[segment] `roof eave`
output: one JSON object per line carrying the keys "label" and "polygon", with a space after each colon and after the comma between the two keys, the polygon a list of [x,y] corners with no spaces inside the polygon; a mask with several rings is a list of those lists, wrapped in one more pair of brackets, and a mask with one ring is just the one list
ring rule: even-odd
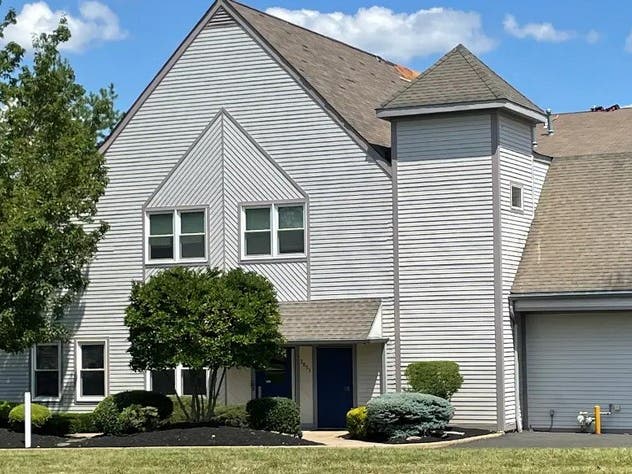
{"label": "roof eave", "polygon": [[509,298],[514,306],[514,310],[518,312],[548,312],[571,311],[577,312],[590,311],[617,311],[632,310],[632,290],[604,290],[602,291],[584,291],[550,292],[512,293]]}
{"label": "roof eave", "polygon": [[546,120],[546,116],[543,112],[533,110],[507,100],[499,100],[495,101],[475,102],[452,104],[442,104],[427,106],[394,107],[377,109],[376,113],[379,118],[386,119],[393,119],[405,117],[436,114],[485,110],[503,109],[537,123],[544,123]]}

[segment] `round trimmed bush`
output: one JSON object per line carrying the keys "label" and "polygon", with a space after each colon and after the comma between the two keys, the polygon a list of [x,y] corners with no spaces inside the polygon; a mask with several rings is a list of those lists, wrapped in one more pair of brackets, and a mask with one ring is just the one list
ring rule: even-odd
{"label": "round trimmed bush", "polygon": [[[34,429],[41,429],[48,421],[51,417],[51,411],[46,407],[35,403],[31,405],[31,424]],[[23,403],[14,407],[9,413],[8,420],[10,428],[16,431],[21,431],[24,429],[25,411],[25,407]]]}
{"label": "round trimmed bush", "polygon": [[376,439],[387,440],[392,442],[403,441],[412,436],[425,436],[434,431],[441,431],[445,429],[454,414],[454,409],[449,401],[432,395],[410,392],[402,393],[389,393],[373,399],[367,403],[367,420],[366,427],[368,436]]}
{"label": "round trimmed bush", "polygon": [[9,414],[12,409],[19,405],[19,403],[7,401],[0,400],[0,428],[5,428],[9,426]]}
{"label": "round trimmed bush", "polygon": [[367,435],[366,428],[367,414],[367,410],[366,406],[359,406],[348,411],[346,415],[346,427],[351,437],[355,439],[366,439]]}
{"label": "round trimmed bush", "polygon": [[226,405],[224,406],[217,406],[215,409],[215,413],[212,419],[212,422],[220,426],[239,427],[248,427],[248,416],[245,405]]}
{"label": "round trimmed bush", "polygon": [[122,426],[119,416],[126,408],[135,405],[142,407],[152,407],[156,409],[157,415],[159,420],[164,420],[170,417],[173,412],[173,402],[168,396],[155,392],[139,390],[122,392],[106,397],[98,404],[93,413],[94,424],[97,429],[107,434],[118,434],[122,432],[124,428],[128,429],[130,425]]}
{"label": "round trimmed bush", "polygon": [[246,408],[248,416],[249,426],[254,429],[290,434],[295,436],[302,437],[302,432],[300,426],[300,413],[297,404],[291,399],[280,397],[271,397],[252,400],[247,403]]}
{"label": "round trimmed bush", "polygon": [[412,391],[429,394],[449,400],[460,389],[463,382],[463,378],[460,373],[459,365],[453,361],[423,361],[409,364],[406,369],[406,376]]}

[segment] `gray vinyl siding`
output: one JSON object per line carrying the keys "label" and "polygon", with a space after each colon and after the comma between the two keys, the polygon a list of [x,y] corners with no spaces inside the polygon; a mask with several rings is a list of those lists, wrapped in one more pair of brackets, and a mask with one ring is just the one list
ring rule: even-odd
{"label": "gray vinyl siding", "polygon": [[16,355],[3,352],[0,351],[0,400],[4,400],[17,402],[24,400],[24,393],[30,389],[30,373],[29,352],[24,352]]}
{"label": "gray vinyl siding", "polygon": [[456,408],[455,422],[482,425],[496,425],[496,364],[495,353],[491,134],[490,114],[467,114],[415,120],[402,120],[397,123],[397,159],[399,242],[399,264],[402,371],[409,363],[421,360],[449,359],[458,362],[465,380],[462,388],[453,398]]}
{"label": "gray vinyl siding", "polygon": [[[534,162],[532,154],[531,123],[504,115],[499,116],[499,140],[501,204],[502,254],[503,311],[504,388],[505,414],[505,428],[514,429],[516,425],[515,352],[509,309],[509,295],[521,257],[534,212]],[[523,210],[514,210],[511,206],[511,185],[522,186]]]}
{"label": "gray vinyl siding", "polygon": [[369,343],[371,344],[358,344],[356,347],[356,385],[357,405],[364,405],[372,398],[380,395],[382,391],[381,383],[382,361],[383,344]]}
{"label": "gray vinyl siding", "polygon": [[539,200],[543,185],[550,165],[547,163],[538,160],[534,160],[534,205],[537,209],[537,204]]}
{"label": "gray vinyl siding", "polygon": [[606,412],[610,403],[621,405],[621,411],[611,416],[602,416],[602,427],[603,431],[624,429],[628,432],[632,425],[632,353],[630,342],[632,335],[632,313],[607,313],[586,312],[573,314],[526,314],[526,342],[528,413],[528,426],[548,430],[551,424],[550,410],[555,410],[552,429],[578,429],[576,418],[580,410],[592,413],[593,406],[599,404]]}
{"label": "gray vinyl siding", "polygon": [[[66,319],[74,334],[73,338],[109,339],[109,393],[144,387],[144,375],[130,371],[126,328],[123,321],[132,281],[144,279],[143,237],[143,206],[223,107],[254,142],[305,191],[309,198],[309,264],[255,264],[252,268],[274,278],[285,279],[275,283],[282,299],[304,299],[310,296],[307,284],[311,280],[311,298],[352,297],[382,297],[387,301],[383,310],[384,327],[392,327],[393,280],[391,186],[389,177],[307,92],[236,23],[221,11],[191,44],[121,132],[106,153],[110,183],[99,205],[99,218],[110,222],[110,228],[89,271],[90,286]],[[258,154],[249,155],[252,143],[244,143],[238,129],[224,127],[224,133],[232,135],[234,171],[247,178],[249,186],[260,170],[247,170],[246,157],[260,163]],[[74,348],[73,344],[68,351],[68,369],[65,381],[66,391],[60,407],[80,411],[91,410],[95,404],[77,404],[74,399]],[[225,238],[225,260],[231,264],[238,264],[235,246]],[[195,174],[186,176],[185,188],[202,183]],[[209,254],[221,258],[219,241],[213,240]],[[224,203],[225,212],[236,216],[237,206]],[[225,230],[236,236],[236,220]],[[247,197],[234,190],[230,199],[235,200]],[[220,224],[211,216],[209,226]],[[214,169],[207,167],[200,171],[214,173]],[[198,186],[195,191],[207,191]]]}

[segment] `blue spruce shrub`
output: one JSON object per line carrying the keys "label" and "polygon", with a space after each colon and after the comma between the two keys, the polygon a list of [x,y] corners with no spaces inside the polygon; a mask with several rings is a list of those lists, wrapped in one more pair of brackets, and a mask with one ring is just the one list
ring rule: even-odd
{"label": "blue spruce shrub", "polygon": [[444,430],[454,415],[454,409],[449,401],[432,395],[410,392],[402,393],[389,393],[373,399],[367,403],[367,434],[370,438],[395,442],[401,442],[412,436],[426,436],[432,432]]}

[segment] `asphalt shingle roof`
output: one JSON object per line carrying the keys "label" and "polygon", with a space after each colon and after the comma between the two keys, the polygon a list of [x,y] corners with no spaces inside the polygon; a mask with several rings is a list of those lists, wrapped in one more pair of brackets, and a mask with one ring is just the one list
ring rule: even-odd
{"label": "asphalt shingle roof", "polygon": [[379,108],[383,110],[411,107],[450,105],[506,100],[539,113],[544,113],[540,108],[503,79],[474,55],[464,46],[459,44],[440,59],[432,66],[417,77],[410,85],[387,101]]}
{"label": "asphalt shingle roof", "polygon": [[554,158],[550,167],[514,283],[512,292],[517,293],[602,291],[632,290],[632,151],[620,153],[574,156]]}
{"label": "asphalt shingle roof", "polygon": [[337,112],[348,123],[369,143],[390,148],[390,124],[386,121],[377,118],[375,110],[378,105],[408,84],[410,79],[418,75],[414,71],[343,43],[285,21],[236,2],[230,0],[226,2],[267,41]]}
{"label": "asphalt shingle roof", "polygon": [[381,304],[380,299],[366,298],[359,298],[355,299],[343,299],[315,300],[307,302],[287,302],[279,304],[282,321],[281,332],[290,343],[304,342],[328,342],[361,341],[368,340],[370,331]]}

